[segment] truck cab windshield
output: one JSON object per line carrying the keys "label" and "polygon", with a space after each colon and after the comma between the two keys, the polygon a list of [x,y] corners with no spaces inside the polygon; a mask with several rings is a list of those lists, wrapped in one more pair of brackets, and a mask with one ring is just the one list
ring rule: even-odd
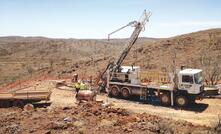
{"label": "truck cab windshield", "polygon": [[194,75],[194,80],[196,84],[201,84],[203,80],[202,76],[202,72],[201,72],[199,73],[198,73]]}

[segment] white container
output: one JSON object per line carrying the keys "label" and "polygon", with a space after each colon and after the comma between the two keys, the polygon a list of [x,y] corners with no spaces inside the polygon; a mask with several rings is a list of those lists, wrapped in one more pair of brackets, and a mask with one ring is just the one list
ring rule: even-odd
{"label": "white container", "polygon": [[129,74],[129,78],[131,82],[131,84],[139,85],[140,83],[140,79],[139,81],[138,74],[135,72],[131,74]]}

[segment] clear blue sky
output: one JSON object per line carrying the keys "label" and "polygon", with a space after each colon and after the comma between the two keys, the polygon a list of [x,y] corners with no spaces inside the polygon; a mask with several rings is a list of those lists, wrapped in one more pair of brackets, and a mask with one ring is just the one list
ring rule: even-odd
{"label": "clear blue sky", "polygon": [[[58,38],[106,38],[107,34],[111,32],[133,20],[138,20],[145,8],[153,13],[150,19],[150,21],[147,25],[146,31],[141,34],[141,36],[150,37],[168,37],[200,30],[212,28],[221,28],[221,0],[0,0],[0,36],[9,36],[13,35],[24,36],[42,36]],[[129,28],[116,34],[112,37],[129,37],[133,28]]]}

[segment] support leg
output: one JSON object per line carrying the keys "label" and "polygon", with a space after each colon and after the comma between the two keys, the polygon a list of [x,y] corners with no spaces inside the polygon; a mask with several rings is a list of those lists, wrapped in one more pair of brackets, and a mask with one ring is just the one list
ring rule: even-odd
{"label": "support leg", "polygon": [[171,106],[174,106],[174,94],[172,90],[171,93]]}

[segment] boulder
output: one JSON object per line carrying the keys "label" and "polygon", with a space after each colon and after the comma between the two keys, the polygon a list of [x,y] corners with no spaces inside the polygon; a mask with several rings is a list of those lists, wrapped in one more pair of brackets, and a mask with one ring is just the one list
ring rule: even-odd
{"label": "boulder", "polygon": [[25,111],[33,111],[34,110],[34,106],[31,104],[26,104],[23,109]]}

